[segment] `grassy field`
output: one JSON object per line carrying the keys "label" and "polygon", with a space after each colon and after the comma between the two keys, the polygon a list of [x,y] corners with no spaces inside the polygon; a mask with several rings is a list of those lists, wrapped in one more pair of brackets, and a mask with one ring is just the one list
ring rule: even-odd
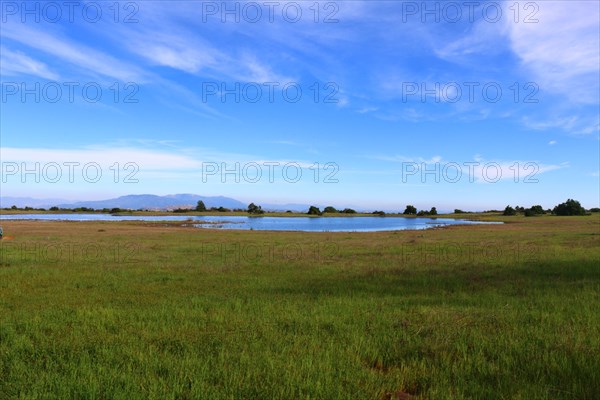
{"label": "grassy field", "polygon": [[449,399],[597,399],[600,393],[600,215],[580,217],[494,217],[511,223],[503,225],[458,226],[432,230],[371,233],[312,233],[202,230],[165,223],[2,221],[7,238],[0,243],[0,398],[49,399]]}

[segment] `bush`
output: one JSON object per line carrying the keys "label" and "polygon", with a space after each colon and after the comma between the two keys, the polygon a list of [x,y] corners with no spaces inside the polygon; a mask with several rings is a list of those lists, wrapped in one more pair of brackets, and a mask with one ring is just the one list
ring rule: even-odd
{"label": "bush", "polygon": [[195,210],[199,212],[203,212],[207,211],[207,209],[203,201],[201,200],[200,199],[197,203]]}
{"label": "bush", "polygon": [[323,213],[337,213],[338,211],[338,210],[331,206],[328,206],[324,208]]}
{"label": "bush", "polygon": [[560,216],[570,216],[577,215],[577,216],[586,214],[585,210],[578,201],[572,199],[568,199],[565,203],[562,203],[554,207],[553,214]]}
{"label": "bush", "polygon": [[374,211],[373,210],[372,214],[380,216],[384,216],[387,214],[383,211],[376,211],[378,210]]}
{"label": "bush", "polygon": [[531,206],[530,210],[534,212],[534,213],[541,214],[546,214],[546,210],[545,212],[542,206],[538,205],[536,206]]}
{"label": "bush", "polygon": [[413,215],[417,214],[417,208],[411,205],[407,205],[403,213],[405,215]]}
{"label": "bush", "polygon": [[546,213],[542,207],[541,205],[535,205],[530,208],[525,210],[525,216],[534,216],[541,215]]}
{"label": "bush", "polygon": [[510,206],[506,206],[506,207],[503,213],[504,216],[513,216],[517,214],[517,211],[513,208]]}
{"label": "bush", "polygon": [[265,212],[263,211],[261,206],[258,206],[253,203],[251,203],[248,205],[247,212],[250,214],[262,214]]}
{"label": "bush", "polygon": [[457,214],[461,214],[466,212],[460,209],[454,209],[454,213]]}
{"label": "bush", "polygon": [[354,210],[349,208],[346,208],[340,212],[343,213],[350,214],[354,214],[357,212]]}
{"label": "bush", "polygon": [[307,214],[310,215],[322,215],[322,214],[319,208],[315,206],[310,206],[308,211]]}

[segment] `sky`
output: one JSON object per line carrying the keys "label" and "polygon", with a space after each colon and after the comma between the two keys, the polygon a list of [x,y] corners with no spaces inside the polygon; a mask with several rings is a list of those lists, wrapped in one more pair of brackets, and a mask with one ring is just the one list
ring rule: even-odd
{"label": "sky", "polygon": [[246,202],[321,204],[370,210],[402,211],[408,203],[419,208],[482,210],[539,204],[548,209],[572,197],[588,208],[600,206],[600,1],[469,2],[331,1],[266,2],[158,1],[0,1],[0,121],[1,196],[95,200],[130,194],[158,194],[192,193],[208,196],[228,196]]}

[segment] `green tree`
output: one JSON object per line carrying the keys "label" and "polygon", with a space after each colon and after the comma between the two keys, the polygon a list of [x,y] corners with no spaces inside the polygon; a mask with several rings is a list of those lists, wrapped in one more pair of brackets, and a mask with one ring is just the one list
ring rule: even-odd
{"label": "green tree", "polygon": [[403,213],[405,215],[413,215],[417,214],[417,208],[411,205],[407,205]]}
{"label": "green tree", "polygon": [[322,214],[319,208],[315,206],[310,206],[308,211],[307,214],[310,215],[322,215]]}
{"label": "green tree", "polygon": [[201,200],[200,199],[197,203],[195,210],[199,212],[203,212],[207,211],[207,209],[203,201]]}
{"label": "green tree", "polygon": [[513,216],[517,213],[515,209],[509,205],[507,205],[503,213],[504,216]]}
{"label": "green tree", "polygon": [[436,207],[432,207],[430,211],[429,212],[430,215],[436,215],[438,214],[437,211]]}
{"label": "green tree", "polygon": [[554,207],[553,214],[561,216],[580,215],[585,215],[585,209],[581,206],[580,202],[572,199],[568,199],[565,203],[562,203]]}
{"label": "green tree", "polygon": [[542,207],[541,205],[535,205],[525,210],[525,216],[534,216],[541,215],[546,213]]}
{"label": "green tree", "polygon": [[346,208],[341,211],[341,212],[347,214],[354,214],[357,212],[353,209],[349,208]]}
{"label": "green tree", "polygon": [[337,213],[338,211],[337,209],[332,206],[328,206],[324,208],[323,213]]}
{"label": "green tree", "polygon": [[248,205],[247,212],[250,214],[263,214],[264,212],[261,206],[258,206],[253,203],[251,203]]}

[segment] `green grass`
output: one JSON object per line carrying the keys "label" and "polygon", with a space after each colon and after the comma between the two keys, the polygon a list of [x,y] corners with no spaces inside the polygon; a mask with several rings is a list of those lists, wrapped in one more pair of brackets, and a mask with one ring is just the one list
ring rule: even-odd
{"label": "green grass", "polygon": [[204,230],[157,223],[125,222],[2,222],[6,234],[14,237],[1,243],[0,274],[0,398],[171,399],[376,399],[397,398],[450,399],[596,399],[600,390],[600,216],[581,217],[496,217],[511,224],[450,227],[423,231],[367,233],[312,233]]}

